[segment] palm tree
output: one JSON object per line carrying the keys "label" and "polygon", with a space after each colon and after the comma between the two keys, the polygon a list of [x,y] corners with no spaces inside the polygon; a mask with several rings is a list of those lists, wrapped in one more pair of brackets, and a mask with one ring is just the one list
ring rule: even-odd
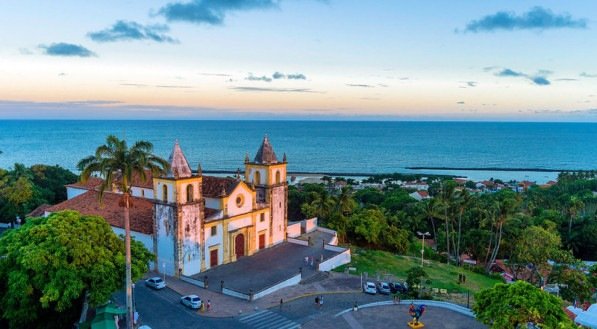
{"label": "palm tree", "polygon": [[471,196],[467,189],[463,189],[458,195],[458,206],[459,210],[458,217],[458,227],[457,240],[456,249],[455,253],[457,258],[457,264],[460,265],[460,256],[461,236],[462,220],[462,216],[464,212],[469,206],[471,202]]}
{"label": "palm tree", "polygon": [[97,174],[103,178],[103,182],[99,187],[99,200],[102,202],[105,189],[112,189],[112,185],[115,181],[123,195],[120,204],[124,209],[126,273],[127,328],[133,328],[132,292],[130,234],[130,223],[129,212],[132,204],[131,193],[131,183],[134,176],[138,176],[143,181],[147,180],[147,170],[151,171],[152,175],[157,176],[166,172],[169,166],[166,160],[152,154],[153,146],[149,141],[136,141],[130,149],[125,140],[120,140],[113,135],[109,135],[106,140],[106,144],[99,146],[94,154],[83,159],[76,165],[81,172],[81,180],[85,183],[93,174]]}
{"label": "palm tree", "polygon": [[571,231],[573,219],[575,219],[579,210],[580,210],[585,206],[583,201],[579,198],[576,196],[571,196],[568,205],[568,213],[569,217],[568,230],[568,240],[570,240],[571,235]]}
{"label": "palm tree", "polygon": [[448,181],[444,182],[440,182],[441,190],[441,201],[444,211],[444,215],[446,234],[446,242],[447,260],[447,264],[451,263],[450,262],[450,251],[449,230],[450,220],[448,214],[453,202],[455,187],[454,181]]}

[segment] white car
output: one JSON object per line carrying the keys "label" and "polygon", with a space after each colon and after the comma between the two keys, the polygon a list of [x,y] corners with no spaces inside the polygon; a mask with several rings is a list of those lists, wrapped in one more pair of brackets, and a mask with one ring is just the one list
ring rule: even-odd
{"label": "white car", "polygon": [[202,302],[199,296],[195,295],[189,295],[181,297],[181,303],[186,306],[193,309],[198,309],[202,306]]}
{"label": "white car", "polygon": [[366,282],[363,287],[363,291],[366,293],[374,295],[376,294],[376,285],[372,282]]}
{"label": "white car", "polygon": [[153,277],[146,280],[145,281],[146,286],[156,289],[162,289],[166,287],[166,282],[162,279],[159,277]]}

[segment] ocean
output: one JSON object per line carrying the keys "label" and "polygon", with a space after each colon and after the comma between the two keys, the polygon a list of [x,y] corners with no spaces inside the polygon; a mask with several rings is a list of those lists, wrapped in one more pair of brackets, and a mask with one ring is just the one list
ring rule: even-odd
{"label": "ocean", "polygon": [[[142,139],[153,142],[156,154],[167,158],[175,141],[178,140],[194,170],[199,162],[204,170],[235,170],[243,167],[245,155],[254,156],[263,138],[267,133],[279,159],[287,153],[289,172],[338,173],[378,173],[407,172],[462,175],[475,179],[499,178],[504,179],[526,179],[543,182],[557,177],[557,173],[536,171],[532,169],[583,170],[597,170],[597,123],[523,123],[501,122],[392,122],[320,121],[55,121],[0,121],[0,168],[11,168],[15,163],[59,165],[74,171],[79,160],[95,151],[96,147],[104,143],[107,135],[114,134],[131,142]],[[406,169],[410,167],[440,168],[492,168],[484,171],[456,170]],[[501,171],[496,169],[521,169],[514,171]]]}

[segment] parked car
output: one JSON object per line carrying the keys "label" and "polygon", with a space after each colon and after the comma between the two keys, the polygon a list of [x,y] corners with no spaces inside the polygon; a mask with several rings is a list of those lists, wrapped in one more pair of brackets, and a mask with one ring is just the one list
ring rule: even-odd
{"label": "parked car", "polygon": [[146,286],[156,289],[162,289],[166,287],[166,282],[162,279],[159,277],[153,277],[146,280],[145,281]]}
{"label": "parked car", "polygon": [[406,288],[406,284],[399,282],[391,282],[393,283],[389,283],[389,286],[391,293],[406,293],[408,289]]}
{"label": "parked car", "polygon": [[372,282],[366,282],[363,287],[363,291],[366,293],[375,295],[376,293],[376,287],[374,283]]}
{"label": "parked car", "polygon": [[187,295],[181,297],[181,302],[183,305],[192,309],[197,309],[201,308],[202,302],[199,296],[195,295]]}
{"label": "parked car", "polygon": [[380,294],[389,295],[391,290],[387,282],[378,282],[377,285],[377,290]]}

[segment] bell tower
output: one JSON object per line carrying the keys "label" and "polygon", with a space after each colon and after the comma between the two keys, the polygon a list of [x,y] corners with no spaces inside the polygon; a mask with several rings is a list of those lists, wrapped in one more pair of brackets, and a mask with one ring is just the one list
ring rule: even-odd
{"label": "bell tower", "polygon": [[154,178],[155,216],[155,229],[157,240],[156,249],[157,260],[156,269],[171,275],[192,275],[200,272],[201,266],[201,227],[204,211],[202,193],[202,171],[193,174],[186,158],[177,140],[169,157],[170,168],[165,177]]}
{"label": "bell tower", "polygon": [[287,179],[287,163],[285,153],[282,161],[279,161],[266,134],[252,162],[251,163],[248,154],[245,159],[245,178],[248,184],[254,186],[256,191],[257,203],[269,204],[270,210],[270,237],[273,245],[284,241],[286,236],[287,220],[287,196],[288,192]]}

